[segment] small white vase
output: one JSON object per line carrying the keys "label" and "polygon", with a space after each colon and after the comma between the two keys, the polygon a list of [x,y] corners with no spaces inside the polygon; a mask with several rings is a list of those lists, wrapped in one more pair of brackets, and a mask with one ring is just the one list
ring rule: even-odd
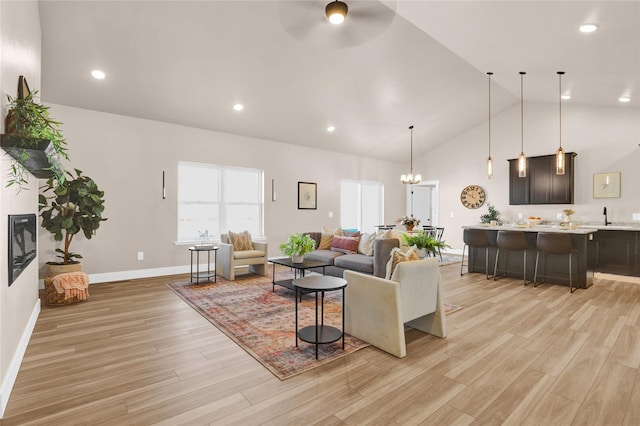
{"label": "small white vase", "polygon": [[292,255],[291,258],[293,263],[303,263],[304,261],[304,256],[302,255]]}
{"label": "small white vase", "polygon": [[426,248],[419,248],[417,251],[419,258],[425,258],[427,256],[427,252]]}

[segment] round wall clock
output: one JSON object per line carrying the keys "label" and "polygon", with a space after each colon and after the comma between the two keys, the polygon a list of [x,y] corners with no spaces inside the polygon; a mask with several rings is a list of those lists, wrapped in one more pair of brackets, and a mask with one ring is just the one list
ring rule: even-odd
{"label": "round wall clock", "polygon": [[469,185],[463,189],[460,196],[460,200],[464,207],[471,209],[476,209],[480,207],[485,203],[486,195],[484,190],[482,187],[474,185]]}

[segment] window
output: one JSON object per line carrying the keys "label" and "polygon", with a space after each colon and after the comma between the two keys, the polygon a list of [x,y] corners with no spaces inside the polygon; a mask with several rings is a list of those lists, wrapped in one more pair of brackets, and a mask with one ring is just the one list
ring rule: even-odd
{"label": "window", "polygon": [[375,226],[382,224],[383,196],[383,184],[375,182],[344,180],[341,183],[341,227],[344,229],[358,229],[364,232],[375,232]]}
{"label": "window", "polygon": [[207,231],[210,237],[216,237],[230,230],[240,231],[247,230],[254,236],[262,236],[263,212],[263,174],[262,170],[183,162],[178,162],[178,242],[191,242],[198,239],[200,233]]}

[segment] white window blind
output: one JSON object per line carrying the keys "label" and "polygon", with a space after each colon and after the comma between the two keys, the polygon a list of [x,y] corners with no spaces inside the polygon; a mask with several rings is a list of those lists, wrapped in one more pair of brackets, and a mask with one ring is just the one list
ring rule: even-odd
{"label": "white window blind", "polygon": [[178,162],[178,242],[189,242],[199,239],[199,233],[207,231],[210,238],[216,238],[230,230],[236,232],[247,230],[254,236],[261,237],[263,233],[263,174],[262,170],[185,162]]}

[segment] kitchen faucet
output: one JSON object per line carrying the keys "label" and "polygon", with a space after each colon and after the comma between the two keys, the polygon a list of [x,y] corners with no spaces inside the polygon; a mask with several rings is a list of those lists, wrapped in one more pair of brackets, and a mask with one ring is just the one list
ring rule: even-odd
{"label": "kitchen faucet", "polygon": [[607,209],[605,205],[603,212],[604,217],[605,215],[605,226],[606,226],[612,223],[607,220]]}

